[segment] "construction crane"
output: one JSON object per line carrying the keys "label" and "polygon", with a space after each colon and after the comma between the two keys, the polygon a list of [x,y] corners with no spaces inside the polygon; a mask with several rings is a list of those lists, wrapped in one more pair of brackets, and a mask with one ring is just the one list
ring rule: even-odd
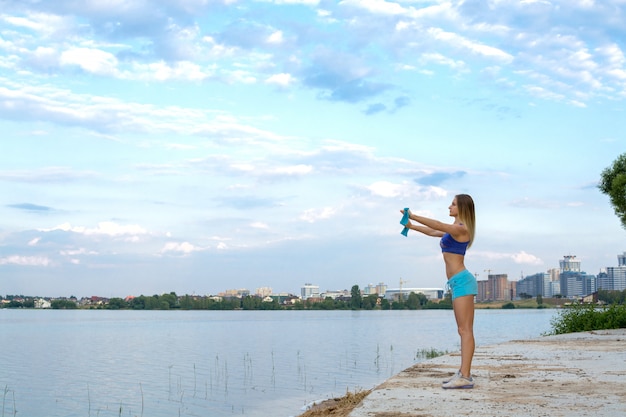
{"label": "construction crane", "polygon": [[400,278],[399,283],[399,300],[404,300],[404,297],[402,292],[402,288],[403,284],[407,283],[410,281],[405,281]]}

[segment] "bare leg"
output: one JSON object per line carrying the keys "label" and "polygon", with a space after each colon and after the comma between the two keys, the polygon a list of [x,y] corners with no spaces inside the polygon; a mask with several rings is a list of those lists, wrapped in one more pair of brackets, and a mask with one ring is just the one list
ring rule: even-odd
{"label": "bare leg", "polygon": [[461,364],[460,371],[462,375],[469,378],[471,375],[471,365],[475,348],[475,343],[473,331],[474,311],[474,295],[469,295],[456,298],[453,302],[453,308],[459,334],[461,339]]}

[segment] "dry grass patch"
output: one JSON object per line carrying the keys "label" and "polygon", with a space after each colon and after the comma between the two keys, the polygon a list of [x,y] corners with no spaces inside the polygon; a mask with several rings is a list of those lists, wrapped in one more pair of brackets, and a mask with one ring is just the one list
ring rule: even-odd
{"label": "dry grass patch", "polygon": [[347,417],[354,408],[361,403],[361,401],[372,391],[367,389],[366,391],[348,392],[342,397],[330,399],[322,402],[313,406],[298,417],[321,417],[325,416],[342,417]]}

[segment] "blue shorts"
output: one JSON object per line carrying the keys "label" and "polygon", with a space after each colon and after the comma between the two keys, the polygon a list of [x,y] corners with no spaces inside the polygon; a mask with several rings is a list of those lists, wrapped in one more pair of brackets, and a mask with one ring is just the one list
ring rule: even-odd
{"label": "blue shorts", "polygon": [[477,281],[474,275],[466,269],[454,275],[448,280],[447,285],[450,289],[452,294],[452,300],[462,296],[473,295],[477,295],[478,290],[477,285]]}

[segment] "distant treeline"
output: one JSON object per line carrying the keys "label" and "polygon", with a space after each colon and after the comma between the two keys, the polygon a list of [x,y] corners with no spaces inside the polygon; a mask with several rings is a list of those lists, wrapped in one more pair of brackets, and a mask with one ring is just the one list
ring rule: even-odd
{"label": "distant treeline", "polygon": [[384,310],[399,309],[408,309],[412,310],[436,308],[448,309],[452,307],[449,297],[438,302],[431,302],[422,294],[411,293],[406,300],[396,300],[392,302],[380,297],[376,294],[364,296],[359,295],[355,296],[335,299],[328,297],[322,300],[316,299],[301,300],[297,299],[292,299],[285,303],[280,301],[278,297],[272,297],[270,302],[268,298],[251,295],[240,297],[210,297],[185,295],[180,297],[173,293],[149,296],[142,295],[127,301],[120,298],[112,298],[101,308],[112,309],[155,310],[170,310],[174,309],[187,310],[303,310],[307,309],[316,310],[339,310],[362,309],[367,310],[380,309]]}
{"label": "distant treeline", "polygon": [[[285,298],[276,296],[264,297],[255,295],[220,297],[189,295],[178,296],[175,292],[158,295],[147,296],[143,295],[127,299],[117,298],[106,299],[97,297],[93,300],[77,300],[73,297],[66,299],[57,299],[50,301],[50,309],[100,309],[123,310],[280,310],[355,310],[359,309],[370,310],[388,310],[407,309],[411,310],[426,309],[452,309],[450,296],[433,302],[420,293],[410,293],[405,299],[388,300],[376,294],[362,296],[358,287],[354,285],[350,297],[332,298],[331,297],[302,300],[294,296]],[[35,308],[36,297],[12,296],[7,296],[8,302],[1,304],[5,308]]]}
{"label": "distant treeline", "polygon": [[[411,293],[404,299],[389,300],[376,294],[370,295],[362,295],[357,285],[352,288],[351,297],[300,300],[295,296],[286,299],[274,296],[264,297],[254,295],[225,297],[218,297],[189,295],[179,296],[174,292],[158,295],[147,296],[141,295],[137,297],[124,299],[116,298],[105,299],[101,298],[85,303],[79,302],[75,297],[51,300],[49,308],[56,309],[79,309],[144,310],[301,310],[392,310],[451,309],[452,304],[449,292],[442,300],[430,300],[420,293]],[[0,305],[4,308],[36,308],[35,301],[39,297],[7,296]],[[599,290],[598,295],[598,301],[610,305],[626,305],[626,291],[615,291]],[[507,303],[501,308],[515,308],[514,303]],[[541,303],[541,297],[537,296],[539,308],[543,307]]]}

